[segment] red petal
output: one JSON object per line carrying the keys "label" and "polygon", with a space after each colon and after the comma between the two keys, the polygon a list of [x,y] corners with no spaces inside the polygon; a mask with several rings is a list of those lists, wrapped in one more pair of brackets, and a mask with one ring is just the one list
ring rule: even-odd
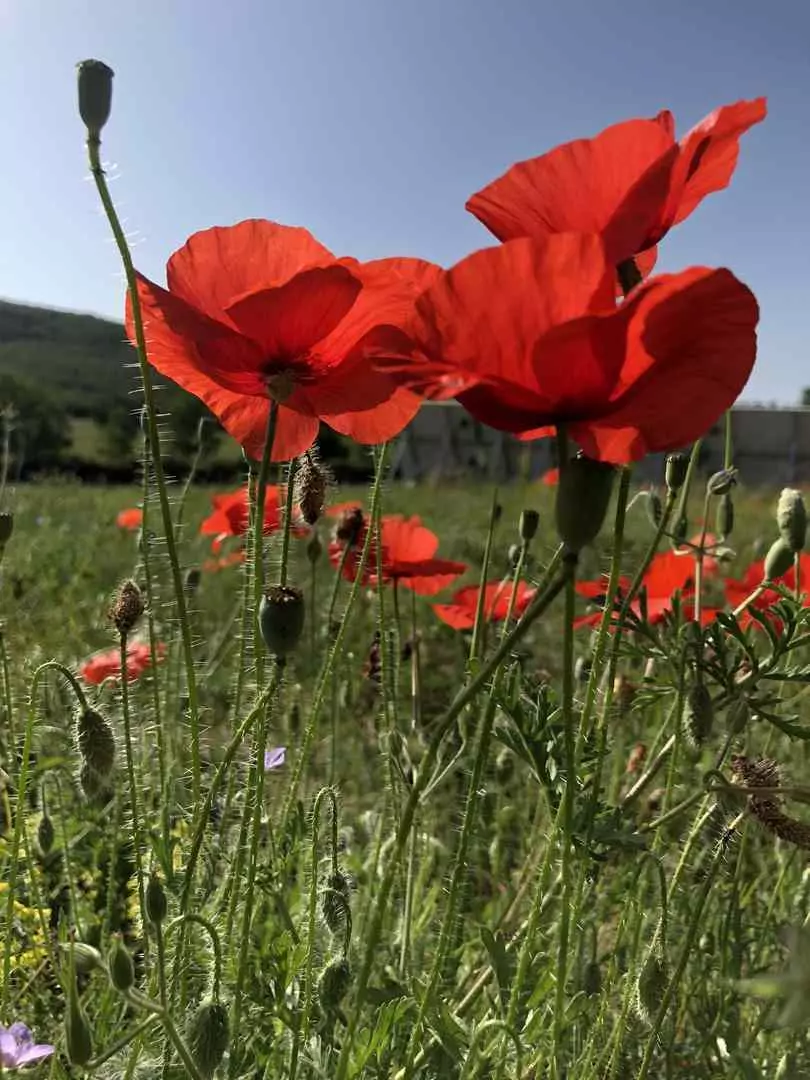
{"label": "red petal", "polygon": [[[422,400],[407,390],[394,388],[387,378],[385,382],[390,397],[372,408],[336,413],[321,411],[321,419],[336,431],[351,438],[364,445],[378,445],[395,437],[409,424],[418,411]],[[375,389],[376,385],[370,377],[366,385],[366,392]],[[353,403],[350,397],[346,404]]]}
{"label": "red petal", "polygon": [[[672,114],[663,111],[654,119],[631,120],[609,127],[596,137],[564,144],[537,158],[514,165],[504,175],[467,200],[467,208],[501,241],[523,236],[542,237],[552,233],[593,232],[603,234],[608,241],[608,256],[614,264],[634,255],[646,245],[647,234],[666,200],[668,188],[656,174],[653,183],[638,184],[656,162],[675,146]],[[627,198],[633,187],[637,187],[631,203]]]}
{"label": "red petal", "polygon": [[616,315],[617,324],[627,321],[626,359],[609,408],[601,418],[572,424],[571,434],[588,455],[620,465],[641,458],[645,453],[675,450],[702,436],[735,401],[747,381],[755,359],[758,307],[752,292],[725,269],[692,268],[679,274],[662,276],[637,288]]}
{"label": "red petal", "polygon": [[[232,394],[224,390],[216,393],[206,402],[229,434],[242,445],[248,455],[257,461],[261,459],[264,445],[270,407],[269,399]],[[279,407],[272,456],[272,461],[288,461],[310,449],[317,436],[319,423],[317,418],[294,410],[284,405]]]}
{"label": "red petal", "polygon": [[242,333],[257,343],[266,359],[282,368],[286,359],[295,370],[295,362],[305,357],[321,340],[329,335],[352,308],[362,288],[361,282],[343,266],[334,265],[305,271],[297,275],[285,285],[246,295],[228,306],[227,314]]}
{"label": "red petal", "polygon": [[454,603],[448,604],[433,604],[433,609],[439,619],[452,628],[458,630],[465,630],[472,629],[475,623],[474,612]]}
{"label": "red petal", "polygon": [[402,586],[410,589],[420,595],[433,596],[449,586],[468,569],[467,564],[445,559],[431,559],[411,564],[399,564],[395,576]]}
{"label": "red petal", "polygon": [[169,290],[215,318],[222,316],[229,305],[240,297],[284,284],[302,270],[333,262],[333,255],[304,228],[286,226],[260,219],[250,219],[229,227],[215,227],[193,234],[183,247],[173,254],[168,262],[167,277]]}

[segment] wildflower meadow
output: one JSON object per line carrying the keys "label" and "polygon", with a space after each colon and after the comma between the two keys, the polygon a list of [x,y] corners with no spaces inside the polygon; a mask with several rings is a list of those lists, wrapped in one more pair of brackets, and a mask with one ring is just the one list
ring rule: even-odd
{"label": "wildflower meadow", "polygon": [[[752,490],[736,464],[732,410],[756,362],[758,300],[730,269],[697,266],[659,275],[655,258],[668,233],[728,185],[767,116],[764,98],[722,106],[684,135],[669,113],[629,120],[511,166],[466,203],[484,228],[480,248],[447,269],[410,256],[363,262],[330,251],[302,226],[254,218],[197,232],[169,257],[164,282],[139,273],[107,186],[100,138],[111,116],[113,71],[99,60],[78,65],[78,102],[92,178],[126,277],[126,328],[139,381],[143,463],[139,488],[7,483],[0,494],[0,1071],[34,1076],[212,1080],[430,1080],[651,1080],[664,1077],[810,1078],[810,827],[806,748],[810,737],[810,565],[804,497],[799,489]],[[405,485],[390,478],[391,446],[427,400],[446,402],[518,440],[553,439],[555,468],[539,481]],[[163,415],[155,388],[168,380],[196,396],[243,450],[242,481],[226,489],[167,474],[172,417]],[[326,427],[362,446],[374,469],[371,486],[335,484],[317,439]],[[723,469],[705,474],[700,439],[718,423],[726,433]],[[638,481],[633,466],[654,453],[662,461],[657,485]]]}

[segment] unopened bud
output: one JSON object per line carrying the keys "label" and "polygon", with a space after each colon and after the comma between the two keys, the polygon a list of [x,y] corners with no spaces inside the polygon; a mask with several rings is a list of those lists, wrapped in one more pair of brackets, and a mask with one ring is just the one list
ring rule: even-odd
{"label": "unopened bud", "polygon": [[734,507],[731,492],[729,491],[722,495],[718,504],[716,516],[716,530],[719,536],[723,539],[727,539],[733,531],[734,523]]}
{"label": "unopened bud", "polygon": [[523,511],[520,516],[519,531],[521,539],[524,545],[529,543],[536,535],[539,524],[539,513],[535,510],[529,509]]}
{"label": "unopened bud", "polygon": [[228,1012],[226,1006],[218,1002],[207,1002],[200,1005],[191,1016],[186,1032],[190,1054],[204,1080],[211,1080],[222,1061],[229,1045],[230,1031]]}
{"label": "unopened bud", "polygon": [[267,590],[262,599],[259,610],[259,621],[262,637],[269,652],[276,657],[285,657],[296,648],[303,631],[305,618],[305,606],[303,592],[296,587],[276,585]]}
{"label": "unopened bud", "polygon": [[668,976],[665,962],[657,952],[651,951],[648,955],[639,973],[636,986],[636,1003],[639,1014],[645,1022],[650,1023],[654,1020],[665,995],[668,983]]}
{"label": "unopened bud", "polygon": [[306,552],[307,558],[312,565],[316,564],[319,560],[323,552],[323,546],[317,532],[313,532],[306,545]]}
{"label": "unopened bud", "polygon": [[329,473],[312,451],[299,458],[295,481],[295,498],[304,521],[312,527],[319,519],[323,512],[329,480]]}
{"label": "unopened bud", "polygon": [[578,552],[596,538],[603,523],[609,505],[616,470],[613,466],[581,455],[562,465],[556,500],[556,524],[559,537],[570,552]]}
{"label": "unopened bud", "polygon": [[87,1064],[92,1058],[92,1039],[89,1024],[79,1001],[75,978],[71,973],[68,995],[68,1004],[65,1014],[65,1025],[66,1047],[67,1056],[71,1064],[81,1067]]}
{"label": "unopened bud", "polygon": [[326,881],[321,903],[321,909],[324,921],[331,933],[337,934],[343,931],[350,908],[350,888],[348,879],[342,870],[330,874]]}
{"label": "unopened bud", "polygon": [[509,546],[507,554],[509,564],[512,568],[516,568],[520,560],[522,552],[522,546],[519,544],[513,544]]}
{"label": "unopened bud", "polygon": [[799,552],[804,548],[806,542],[807,526],[807,514],[805,504],[801,493],[795,489],[785,488],[781,493],[777,508],[777,523],[781,537],[794,553]]}
{"label": "unopened bud", "polygon": [[117,935],[108,955],[107,964],[110,981],[114,988],[124,994],[133,987],[135,982],[135,971],[132,957],[123,943],[121,936]]}
{"label": "unopened bud", "polygon": [[352,973],[348,960],[342,958],[331,961],[323,971],[320,977],[318,987],[320,1004],[326,1012],[332,1012],[336,1010],[346,995],[351,985]]}
{"label": "unopened bud", "polygon": [[594,996],[600,993],[602,985],[602,978],[600,964],[595,960],[591,960],[585,967],[582,978],[582,988],[586,996]]}
{"label": "unopened bud", "polygon": [[149,922],[154,925],[159,925],[164,922],[168,911],[168,903],[164,887],[159,876],[156,872],[151,875],[146,888],[144,898],[145,913]]}
{"label": "unopened bud", "polygon": [[47,856],[52,850],[55,839],[55,831],[53,823],[46,810],[44,809],[38,825],[37,832],[37,843],[39,850],[43,856]]}
{"label": "unopened bud", "polygon": [[734,700],[729,709],[727,715],[727,722],[730,734],[741,735],[747,727],[751,716],[751,710],[747,698],[743,695]]}
{"label": "unopened bud", "polygon": [[335,539],[351,548],[358,545],[365,529],[365,515],[359,506],[342,512],[335,527]]}
{"label": "unopened bud", "polygon": [[764,576],[765,580],[775,580],[784,576],[792,568],[794,561],[794,552],[781,536],[772,544],[765,557]]}
{"label": "unopened bud", "polygon": [[95,970],[104,968],[104,960],[98,949],[85,942],[61,943],[60,948],[67,953],[72,953],[72,961],[76,974],[88,974]]}
{"label": "unopened bud", "polygon": [[115,738],[110,724],[101,714],[91,708],[77,713],[76,719],[76,738],[77,748],[85,766],[101,781],[107,782],[114,769],[116,752]]}
{"label": "unopened bud", "polygon": [[684,721],[687,736],[695,746],[700,747],[710,737],[714,719],[714,708],[709,690],[704,683],[700,682],[692,686],[687,697]]}
{"label": "unopened bud", "polygon": [[87,128],[89,138],[98,139],[102,129],[109,118],[111,107],[113,70],[100,60],[90,59],[82,62],[78,65],[78,92],[80,116]]}
{"label": "unopened bud", "polygon": [[714,497],[722,495],[729,491],[737,482],[738,469],[733,468],[720,470],[712,475],[707,482],[707,494]]}
{"label": "unopened bud", "polygon": [[142,592],[136,582],[130,579],[125,581],[120,585],[109,611],[110,618],[121,637],[127,637],[140,620],[145,608],[145,604]]}
{"label": "unopened bud", "polygon": [[665,481],[667,489],[670,494],[674,494],[680,491],[685,482],[688,471],[689,460],[686,454],[680,453],[674,453],[667,456],[665,467]]}

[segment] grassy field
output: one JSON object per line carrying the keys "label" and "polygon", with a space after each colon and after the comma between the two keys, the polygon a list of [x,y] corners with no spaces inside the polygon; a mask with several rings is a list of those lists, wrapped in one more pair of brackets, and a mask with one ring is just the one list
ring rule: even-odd
{"label": "grassy field", "polygon": [[[165,658],[123,692],[117,680],[79,689],[112,727],[118,749],[109,791],[89,800],[79,773],[87,753],[77,741],[76,692],[60,671],[37,668],[54,659],[74,673],[91,654],[119,643],[106,614],[116,585],[128,576],[145,583],[137,534],[116,527],[116,514],[139,501],[139,490],[66,484],[21,486],[13,494],[14,531],[0,565],[4,715],[0,736],[0,905],[3,1023],[22,1019],[57,1052],[35,1068],[52,1077],[80,1076],[79,1036],[93,1040],[88,1059],[98,1076],[235,1077],[663,1077],[810,1077],[805,1007],[810,977],[790,934],[807,920],[810,880],[805,872],[807,743],[805,612],[787,600],[777,631],[708,626],[699,645],[681,616],[639,622],[620,641],[611,680],[587,676],[598,643],[592,629],[575,630],[573,704],[566,706],[566,626],[563,597],[487,671],[502,630],[493,622],[472,659],[469,636],[443,624],[430,606],[480,578],[494,493],[485,487],[386,487],[382,513],[417,515],[440,537],[439,556],[468,563],[468,572],[437,598],[340,583],[326,555],[333,518],[318,523],[324,553],[312,563],[308,538],[291,538],[289,581],[303,588],[308,610],[302,641],[282,669],[253,656],[253,601],[240,566],[209,569],[211,537],[198,535],[214,491],[192,487],[184,507],[179,553],[182,573],[201,568],[200,582],[185,589],[196,674],[197,717],[183,673],[183,643],[157,507],[150,507],[156,535],[148,545],[151,622]],[[501,489],[488,579],[513,574],[521,511],[536,509],[541,524],[521,566],[528,584],[538,581],[556,549],[553,488],[529,484]],[[704,604],[726,608],[723,578],[740,576],[776,535],[775,493],[738,493],[728,560],[705,579]],[[797,786],[798,796],[771,801],[796,827],[772,831],[752,800],[728,790],[732,754],[779,762],[776,787]],[[646,496],[631,489],[622,568],[632,576],[655,535]],[[135,962],[135,989],[70,955],[70,934],[105,955],[120,948]],[[586,581],[608,572],[614,543],[610,515],[598,541],[583,553],[577,575]],[[146,886],[155,872],[168,904],[167,921],[151,917]],[[709,691],[714,723],[693,716],[695,680]],[[480,691],[445,724],[455,697],[481,671]],[[267,544],[267,576],[278,573],[282,540],[277,533]],[[265,748],[285,747],[284,764],[256,765]],[[368,489],[339,489],[331,499],[369,501]],[[700,531],[702,495],[690,507],[690,536]],[[230,1045],[224,1057],[215,1043],[227,1015]],[[767,981],[793,965],[793,983]],[[576,781],[564,782],[572,752]]]}

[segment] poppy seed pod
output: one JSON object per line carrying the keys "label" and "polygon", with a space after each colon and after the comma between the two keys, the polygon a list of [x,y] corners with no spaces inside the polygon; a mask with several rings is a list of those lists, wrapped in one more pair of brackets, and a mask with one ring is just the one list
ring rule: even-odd
{"label": "poppy seed pod", "polygon": [[60,947],[64,952],[72,954],[73,969],[79,974],[88,974],[95,970],[100,970],[104,968],[104,960],[100,952],[93,946],[85,942],[62,943]]}
{"label": "poppy seed pod", "polygon": [[121,935],[117,935],[108,955],[107,964],[110,981],[113,987],[121,993],[125,993],[135,985],[135,971],[132,957],[123,943]]}
{"label": "poppy seed pod", "polygon": [[712,475],[707,482],[707,494],[711,496],[718,496],[723,495],[729,491],[737,482],[737,470],[733,468],[719,470]]}
{"label": "poppy seed pod", "polygon": [[345,997],[351,984],[352,973],[349,961],[343,958],[331,961],[322,972],[318,983],[319,998],[322,1008],[329,1013],[335,1011]]}
{"label": "poppy seed pod", "polygon": [[135,581],[130,579],[121,583],[109,611],[110,618],[121,637],[126,637],[135,627],[139,621],[145,609],[144,597],[140,588]]}
{"label": "poppy seed pod", "polygon": [[317,522],[323,513],[330,478],[328,471],[311,451],[299,458],[295,481],[295,498],[304,521],[311,526]]}
{"label": "poppy seed pod", "polygon": [[278,585],[267,590],[262,599],[259,610],[259,620],[262,637],[269,652],[276,657],[285,657],[295,649],[303,631],[305,618],[305,606],[303,592],[296,587]]}
{"label": "poppy seed pod", "polygon": [[533,539],[537,532],[539,525],[539,513],[535,510],[529,509],[523,511],[520,517],[519,528],[520,538],[524,545],[529,543]]}
{"label": "poppy seed pod", "polygon": [[688,471],[689,460],[686,454],[680,453],[674,453],[668,455],[666,459],[665,470],[665,481],[667,489],[670,494],[674,494],[680,491],[685,482]]}
{"label": "poppy seed pod", "polygon": [[205,1080],[211,1080],[227,1051],[230,1039],[230,1028],[227,1008],[219,1002],[203,1002],[190,1017],[186,1033],[190,1055]]}
{"label": "poppy seed pod", "polygon": [[807,515],[803,497],[799,491],[789,488],[784,488],[781,493],[777,508],[777,523],[781,537],[794,553],[799,552],[804,548],[806,542],[807,526]]}
{"label": "poppy seed pod", "polygon": [[78,64],[78,95],[80,116],[88,130],[88,138],[97,140],[109,117],[111,109],[113,70],[103,62],[95,59],[88,59]]}
{"label": "poppy seed pod", "polygon": [[8,542],[13,534],[14,518],[12,513],[7,511],[0,513],[0,548],[4,547]]}
{"label": "poppy seed pod", "polygon": [[556,526],[559,537],[570,552],[578,552],[596,538],[604,521],[610,500],[616,470],[613,466],[581,455],[562,465],[556,501]]}
{"label": "poppy seed pod", "polygon": [[149,922],[154,925],[159,925],[165,920],[168,910],[168,903],[164,887],[158,874],[154,871],[151,875],[145,891],[144,900],[145,913]]}
{"label": "poppy seed pod", "polygon": [[781,536],[770,547],[765,557],[764,574],[764,580],[773,580],[781,577],[788,572],[793,565],[794,559],[794,552]]}
{"label": "poppy seed pod", "polygon": [[730,491],[722,495],[718,504],[716,516],[716,531],[721,538],[726,539],[731,535],[734,525],[734,507],[731,492]]}

